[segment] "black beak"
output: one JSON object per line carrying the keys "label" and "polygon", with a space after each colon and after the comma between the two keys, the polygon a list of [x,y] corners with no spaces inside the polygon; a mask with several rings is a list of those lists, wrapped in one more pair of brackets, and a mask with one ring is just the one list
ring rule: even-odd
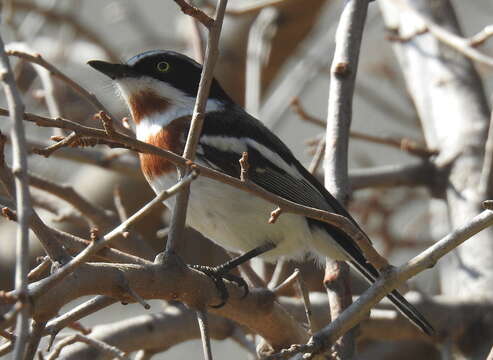
{"label": "black beak", "polygon": [[135,71],[129,66],[124,64],[115,64],[97,60],[92,60],[87,62],[88,66],[89,65],[98,71],[106,75],[114,80],[119,79],[126,77],[130,77],[136,75]]}

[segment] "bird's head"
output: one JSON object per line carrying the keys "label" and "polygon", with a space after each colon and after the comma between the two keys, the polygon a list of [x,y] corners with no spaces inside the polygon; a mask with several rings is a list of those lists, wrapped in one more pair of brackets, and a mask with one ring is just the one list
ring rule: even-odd
{"label": "bird's head", "polygon": [[[134,120],[138,123],[144,118],[164,112],[171,106],[184,110],[192,110],[195,102],[201,74],[202,66],[190,58],[182,54],[171,51],[152,50],[144,52],[133,57],[125,63],[119,64],[96,60],[88,61],[89,65],[110,78],[115,82],[132,113]],[[222,89],[218,82],[214,80],[211,86],[209,101],[218,103],[231,101]]]}

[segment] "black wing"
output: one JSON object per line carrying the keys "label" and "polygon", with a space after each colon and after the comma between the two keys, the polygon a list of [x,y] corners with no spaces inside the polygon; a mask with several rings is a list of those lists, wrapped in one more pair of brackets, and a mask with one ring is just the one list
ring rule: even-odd
{"label": "black wing", "polygon": [[[239,178],[240,174],[239,160],[242,156],[242,152],[247,151],[250,165],[248,176],[251,181],[272,193],[299,204],[336,213],[347,218],[360,228],[357,223],[347,211],[325,188],[313,175],[308,172],[281,140],[268,129],[259,121],[237,107],[234,111],[211,113],[207,114],[201,138],[199,142],[200,148],[196,156],[211,167],[221,171],[231,176]],[[307,218],[309,226],[323,228],[344,251],[349,258],[352,265],[369,283],[374,283],[379,274],[375,267],[366,261],[363,253],[356,243],[346,234],[338,228],[317,220]],[[424,317],[394,289],[388,296],[391,300],[402,313],[427,334],[431,334],[434,330]]]}

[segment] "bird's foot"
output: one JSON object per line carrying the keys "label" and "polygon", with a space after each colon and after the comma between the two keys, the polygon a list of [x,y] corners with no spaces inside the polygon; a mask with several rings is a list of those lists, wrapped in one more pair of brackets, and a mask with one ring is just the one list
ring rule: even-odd
{"label": "bird's foot", "polygon": [[225,280],[231,281],[244,290],[243,299],[249,292],[247,283],[241,277],[228,273],[228,269],[226,269],[222,266],[218,266],[214,267],[201,265],[189,265],[190,267],[203,273],[209,277],[214,283],[219,293],[221,301],[219,304],[210,306],[214,308],[219,308],[225,305],[229,297],[229,294],[224,281]]}

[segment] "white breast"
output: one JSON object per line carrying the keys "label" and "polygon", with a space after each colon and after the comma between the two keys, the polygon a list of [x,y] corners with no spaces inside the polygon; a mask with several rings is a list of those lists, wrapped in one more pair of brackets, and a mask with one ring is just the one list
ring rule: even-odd
{"label": "white breast", "polygon": [[[287,258],[300,258],[309,253],[320,253],[335,258],[342,258],[339,250],[331,238],[322,230],[311,231],[305,218],[294,214],[282,214],[275,224],[269,224],[268,219],[275,206],[253,195],[217,181],[203,177],[200,177],[192,183],[187,216],[187,224],[201,233],[206,237],[228,250],[244,253],[268,242],[276,243],[276,248],[263,255],[264,260],[274,261],[283,256]],[[151,184],[156,194],[176,183],[176,174],[167,174],[153,180]],[[164,201],[168,208],[172,208],[175,202],[174,197]]]}

